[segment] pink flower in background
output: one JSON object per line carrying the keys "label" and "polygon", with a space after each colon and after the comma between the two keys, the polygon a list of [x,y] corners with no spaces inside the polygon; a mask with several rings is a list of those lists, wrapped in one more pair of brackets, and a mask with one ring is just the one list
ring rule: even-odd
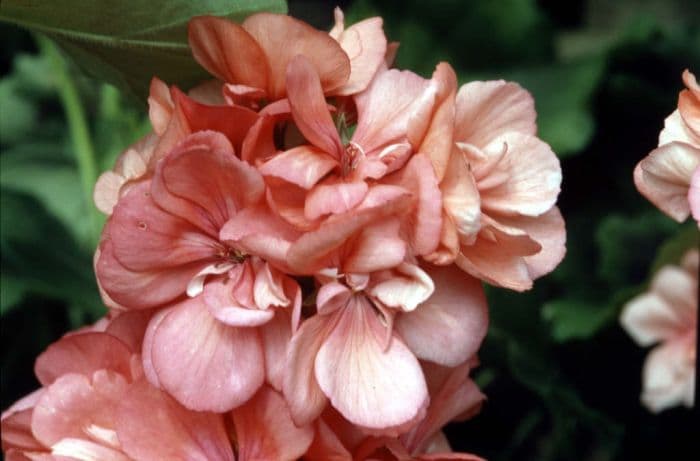
{"label": "pink flower in background", "polygon": [[692,213],[694,219],[700,224],[700,87],[692,73],[687,70],[682,74],[686,88],[679,94],[678,107],[666,120],[664,128],[659,137],[659,147],[638,163],[634,171],[634,181],[638,191],[662,211],[677,221],[682,222]]}
{"label": "pink flower in background", "polygon": [[692,407],[694,398],[697,330],[698,280],[698,264],[700,252],[691,249],[684,257],[681,266],[664,266],[653,277],[649,291],[632,299],[624,308],[620,320],[625,329],[640,346],[658,345],[651,350],[644,365],[643,378],[642,402],[653,412],[658,412],[670,407],[681,405]]}
{"label": "pink flower in background", "polygon": [[531,96],[516,84],[499,81],[472,82],[461,87],[457,95],[454,138],[455,144],[450,154],[441,183],[445,215],[440,248],[429,258],[437,264],[456,264],[465,271],[492,284],[518,290],[529,289],[535,279],[553,270],[563,258],[565,251],[565,231],[564,222],[555,203],[560,188],[561,172],[559,161],[546,143],[536,137],[535,110]]}

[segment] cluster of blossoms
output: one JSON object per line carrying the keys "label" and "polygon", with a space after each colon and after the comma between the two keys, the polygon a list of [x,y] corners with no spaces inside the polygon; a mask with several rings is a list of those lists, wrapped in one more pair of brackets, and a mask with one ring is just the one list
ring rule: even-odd
{"label": "cluster of blossoms", "polygon": [[[691,249],[684,255],[680,266],[668,265],[661,268],[653,277],[649,291],[634,298],[625,307],[620,318],[621,324],[641,347],[661,343],[651,351],[644,365],[642,401],[651,411],[656,412],[681,404],[692,408],[695,392],[696,347],[698,326],[698,249]],[[691,214],[700,228],[700,89],[694,75],[687,70],[682,75],[687,88],[679,94],[678,107],[667,119],[659,137],[659,147],[637,164],[634,173],[634,180],[639,192],[665,213],[681,223]]]}
{"label": "cluster of blossoms", "polygon": [[501,81],[471,82],[459,88],[453,68],[441,62],[430,79],[390,68],[397,45],[387,42],[380,17],[346,27],[340,10],[330,34],[283,15],[257,13],[238,25],[212,16],[192,19],[188,35],[195,59],[216,78],[185,93],[154,78],[149,99],[152,133],[122,154],[114,169],[101,176],[94,195],[99,208],[109,215],[95,259],[96,275],[110,315],[93,327],[64,337],[37,360],[36,373],[44,387],[16,404],[3,415],[3,447],[18,460],[65,456],[77,459],[305,459],[478,460],[474,455],[452,453],[440,429],[449,421],[475,415],[484,397],[469,376],[487,329],[488,313],[481,281],[516,290],[529,289],[536,278],[551,271],[565,255],[565,226],[555,204],[561,181],[560,163],[547,144],[537,138],[533,98],[518,85]]}

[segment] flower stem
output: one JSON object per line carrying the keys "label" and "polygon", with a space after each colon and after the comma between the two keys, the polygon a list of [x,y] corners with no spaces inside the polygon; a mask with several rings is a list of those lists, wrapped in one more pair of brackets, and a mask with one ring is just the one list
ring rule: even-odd
{"label": "flower stem", "polygon": [[83,198],[86,208],[90,231],[89,242],[91,246],[97,243],[99,236],[101,218],[93,204],[93,190],[97,177],[98,172],[93,145],[84,109],[75,84],[69,72],[65,61],[54,44],[47,38],[37,34],[36,39],[40,51],[48,58],[55,73],[57,90],[65,113],[83,191]]}

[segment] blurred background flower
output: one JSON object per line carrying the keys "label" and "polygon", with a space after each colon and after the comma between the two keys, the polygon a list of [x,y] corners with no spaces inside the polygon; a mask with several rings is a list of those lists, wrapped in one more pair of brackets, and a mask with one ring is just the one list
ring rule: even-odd
{"label": "blurred background flower", "polygon": [[[438,61],[450,60],[462,84],[473,79],[513,79],[532,92],[537,105],[539,134],[561,158],[564,179],[559,204],[567,223],[568,254],[561,266],[524,295],[489,287],[491,327],[482,350],[476,379],[488,398],[479,417],[447,428],[454,449],[478,453],[491,460],[580,460],[673,459],[673,452],[687,455],[697,448],[692,412],[678,407],[653,416],[639,404],[642,365],[647,351],[636,346],[616,322],[623,305],[648,287],[652,273],[665,264],[678,263],[686,249],[698,245],[698,229],[691,221],[679,226],[638,194],[631,179],[635,164],[655,147],[664,118],[676,108],[682,69],[700,70],[700,3],[692,0],[574,0],[566,3],[549,0],[437,0],[429,3],[416,0],[291,1],[288,12],[319,27],[331,29],[333,7],[339,2],[349,23],[376,14],[383,15],[388,38],[401,42],[396,64],[429,77]],[[81,37],[42,27],[49,35],[59,39],[63,52],[44,37],[2,22],[0,60],[0,251],[0,309],[2,316],[1,386],[3,408],[37,386],[32,371],[34,359],[46,346],[67,331],[98,319],[103,313],[92,269],[92,256],[103,220],[92,204],[92,186],[99,173],[112,166],[119,152],[149,131],[144,96],[154,66],[165,81],[185,84],[198,78],[182,55],[177,26],[124,33],[137,42],[161,36],[153,56],[119,56],[119,47],[105,46],[99,54],[89,55],[79,46]],[[215,12],[241,18],[247,11],[213,7],[232,3],[176,1],[166,2],[181,15]],[[80,26],[81,16],[67,6],[56,12],[52,2],[55,14],[46,18],[68,28]],[[103,18],[99,25],[106,35],[132,26],[125,15]],[[3,0],[0,19],[16,14],[15,1]],[[259,0],[238,4],[281,4]],[[23,24],[38,26],[24,17]]]}

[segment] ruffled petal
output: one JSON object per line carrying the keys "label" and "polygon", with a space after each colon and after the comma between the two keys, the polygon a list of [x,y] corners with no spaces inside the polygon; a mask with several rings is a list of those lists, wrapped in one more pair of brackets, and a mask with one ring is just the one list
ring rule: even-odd
{"label": "ruffled petal", "polygon": [[504,133],[513,131],[534,136],[536,132],[536,115],[533,98],[529,93],[517,84],[501,81],[476,81],[463,85],[457,94],[456,111],[455,140],[472,144],[482,148]]}
{"label": "ruffled petal", "polygon": [[637,165],[634,171],[634,182],[640,193],[667,215],[680,222],[686,219],[690,212],[690,207],[688,201],[688,192],[693,174],[700,165],[700,149],[684,143],[674,142],[655,149]]}
{"label": "ruffled petal", "polygon": [[[453,224],[459,236],[459,240],[466,244],[472,244],[481,226],[481,200],[476,182],[470,170],[469,165],[461,152],[455,148],[450,156],[448,166],[440,186],[443,196],[443,205]],[[445,237],[440,240],[445,241]]]}
{"label": "ruffled petal", "polygon": [[456,366],[465,361],[477,352],[486,334],[488,323],[488,309],[483,289],[479,281],[466,275],[457,268],[452,266],[445,267],[433,267],[426,269],[436,288],[431,296],[413,311],[398,316],[395,325],[396,329],[408,346],[418,358],[431,361],[446,366]]}
{"label": "ruffled petal", "polygon": [[309,220],[314,220],[328,214],[340,214],[350,211],[362,201],[367,193],[368,189],[368,185],[363,181],[354,181],[348,182],[340,180],[330,180],[317,185],[311,190],[306,198],[304,206],[304,214]]}
{"label": "ruffled petal", "polygon": [[417,307],[433,294],[435,288],[432,278],[418,266],[404,262],[392,270],[373,274],[371,283],[366,292],[387,307],[399,309],[406,312],[414,311]]}
{"label": "ruffled petal", "polygon": [[257,394],[244,405],[233,410],[232,414],[235,427],[239,458],[243,460],[267,460],[292,461],[300,458],[306,451],[312,441],[314,433],[311,425],[296,426],[293,421],[288,407],[282,396],[267,386],[263,386]]}
{"label": "ruffled petal", "polygon": [[689,334],[687,337],[669,341],[653,349],[645,362],[643,372],[643,389],[641,398],[642,402],[650,411],[657,413],[665,409],[681,404],[691,408],[694,402],[695,372],[691,352],[694,348],[694,340]]}
{"label": "ruffled petal", "polygon": [[297,185],[304,189],[310,189],[337,165],[337,161],[322,151],[312,146],[302,145],[283,152],[275,156],[259,167],[259,171],[265,176],[277,178]]}
{"label": "ruffled petal", "polygon": [[207,461],[231,461],[235,459],[221,415],[207,412],[196,412],[186,409],[168,395],[150,385],[146,380],[142,379],[132,385],[116,411],[116,430],[123,449],[133,459],[147,459]]}
{"label": "ruffled petal", "polygon": [[228,280],[223,277],[215,281],[211,281],[206,284],[203,295],[203,301],[211,314],[218,320],[229,326],[236,327],[254,327],[264,324],[272,319],[275,313],[273,309],[263,310],[241,305],[237,299],[233,296],[231,285]]}
{"label": "ruffled petal", "polygon": [[347,419],[353,423],[369,429],[391,431],[394,427],[402,425],[412,420],[424,410],[428,400],[427,390],[424,377],[416,358],[399,338],[394,336],[385,348],[385,329],[365,298],[358,294],[339,314],[339,321],[321,347],[315,361],[315,373],[320,387],[330,399],[333,406]]}
{"label": "ruffled petal", "polygon": [[161,386],[186,407],[196,411],[209,411],[220,412],[227,411],[246,402],[257,390],[264,381],[264,357],[261,343],[256,329],[230,327],[214,318],[199,297],[182,302],[171,309],[158,325],[153,337],[151,360]]}
{"label": "ruffled petal", "polygon": [[397,219],[389,219],[375,224],[369,224],[361,230],[358,236],[346,250],[341,262],[343,271],[347,273],[369,273],[395,267],[403,262],[407,253],[407,244],[399,235],[400,223]]}

